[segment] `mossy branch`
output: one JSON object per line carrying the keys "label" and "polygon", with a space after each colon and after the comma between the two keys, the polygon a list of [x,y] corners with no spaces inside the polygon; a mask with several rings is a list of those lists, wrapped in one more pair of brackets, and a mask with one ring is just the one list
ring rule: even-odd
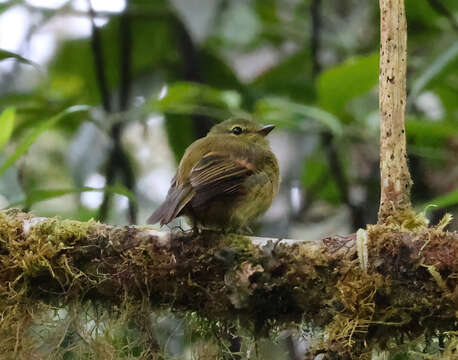
{"label": "mossy branch", "polygon": [[379,223],[386,222],[401,223],[406,215],[412,213],[410,194],[412,182],[407,163],[405,124],[406,86],[407,42],[407,25],[404,6],[404,0],[380,0],[380,61],[379,84],[379,104],[381,117],[380,126],[380,159],[381,181],[381,196],[379,212]]}
{"label": "mossy branch", "polygon": [[417,228],[416,232],[384,225],[370,226],[367,231],[345,237],[336,236],[316,241],[281,240],[217,234],[213,232],[191,233],[157,231],[149,227],[111,226],[92,221],[88,222],[35,217],[29,214],[11,210],[0,214],[0,348],[10,354],[25,344],[28,320],[44,304],[62,307],[75,302],[93,302],[118,305],[126,301],[147,304],[149,311],[166,308],[181,311],[192,311],[213,321],[236,322],[258,334],[266,333],[274,327],[303,322],[316,329],[323,329],[328,336],[313,349],[344,354],[365,354],[377,344],[389,344],[387,340],[397,334],[413,338],[425,333],[447,332],[456,328],[456,311],[458,304],[458,233],[445,232],[440,228]]}

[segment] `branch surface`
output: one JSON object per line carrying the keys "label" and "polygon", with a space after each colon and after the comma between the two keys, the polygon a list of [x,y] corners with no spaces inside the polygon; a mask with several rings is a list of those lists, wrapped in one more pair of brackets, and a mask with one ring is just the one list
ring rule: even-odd
{"label": "branch surface", "polygon": [[[211,232],[191,233],[158,231],[150,227],[110,226],[92,221],[86,222],[35,217],[29,214],[12,210],[0,213],[0,310],[4,314],[19,303],[32,308],[42,303],[64,306],[75,301],[90,301],[118,306],[124,301],[147,303],[150,311],[165,308],[177,311],[193,311],[203,317],[224,322],[237,322],[258,334],[266,334],[275,327],[305,322],[312,328],[324,330],[327,335],[313,350],[347,354],[350,359],[356,354],[365,354],[376,344],[388,344],[387,339],[397,335],[413,338],[424,333],[445,333],[456,328],[456,310],[458,306],[458,232],[443,232],[440,228],[418,228],[414,233],[407,229],[375,225],[345,237],[335,236],[316,241],[280,240]],[[8,315],[0,318],[0,339],[8,339]]]}

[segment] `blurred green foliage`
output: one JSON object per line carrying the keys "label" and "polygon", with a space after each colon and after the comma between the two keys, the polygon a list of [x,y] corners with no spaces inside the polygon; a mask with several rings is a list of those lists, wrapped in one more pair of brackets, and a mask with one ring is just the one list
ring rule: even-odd
{"label": "blurred green foliage", "polygon": [[[62,112],[44,121],[39,122],[38,126],[34,127],[33,128],[29,135],[25,137],[22,143],[18,145],[14,153],[6,160],[3,163],[0,167],[0,176],[4,174],[7,169],[11,166],[23,155],[42,133],[52,128],[67,115],[78,112],[83,111],[87,111],[89,107],[82,105],[76,105],[66,109]],[[12,131],[7,126],[9,125],[4,123],[5,127],[2,127],[2,130],[7,131]],[[5,110],[7,116],[8,115],[8,110]],[[10,118],[13,116],[10,114]],[[11,114],[11,109],[9,112]]]}
{"label": "blurred green foliage", "polygon": [[369,56],[355,57],[349,58],[342,64],[330,68],[321,73],[317,81],[318,103],[322,108],[332,112],[338,116],[345,117],[345,105],[353,98],[359,95],[366,93],[376,86],[378,82],[378,69],[379,57],[377,53]]}
{"label": "blurred green foliage", "polygon": [[[359,174],[350,158],[356,147],[376,142],[378,59],[377,3],[360,5],[356,0],[345,0],[338,4],[322,3],[320,13],[312,14],[312,0],[290,1],[280,5],[278,0],[239,2],[198,0],[194,10],[183,1],[147,1],[131,0],[123,11],[129,19],[128,26],[119,12],[104,13],[105,25],[97,25],[98,45],[94,36],[62,36],[49,60],[39,65],[21,49],[50,22],[63,16],[76,16],[72,1],[68,1],[56,9],[36,7],[22,1],[7,1],[1,4],[0,13],[7,15],[9,11],[20,8],[31,16],[43,15],[36,25],[28,27],[22,47],[16,52],[0,48],[0,63],[18,61],[3,77],[9,86],[0,94],[1,126],[0,146],[4,147],[0,173],[17,163],[39,136],[52,130],[63,131],[68,141],[76,141],[82,122],[91,121],[110,138],[110,129],[117,123],[145,122],[150,113],[164,115],[164,127],[169,145],[177,163],[187,146],[198,137],[203,135],[214,122],[232,116],[253,116],[261,122],[273,123],[286,132],[315,135],[314,145],[307,151],[293,154],[297,159],[295,167],[302,169],[302,173],[286,169],[285,177],[298,177],[306,191],[312,191],[314,200],[323,200],[336,205],[350,200],[341,192],[350,192],[353,185],[363,186],[367,193],[375,193],[373,174]],[[453,144],[458,128],[457,94],[458,90],[458,44],[456,40],[456,2],[445,1],[443,6],[449,13],[434,7],[434,2],[407,0],[406,7],[409,26],[408,113],[407,132],[415,167],[413,174],[422,176],[430,159],[439,157],[443,166],[451,166],[447,158],[457,157]],[[446,189],[422,179],[417,198],[426,201],[457,184],[456,178]],[[89,104],[93,110],[64,119],[60,115],[76,104]],[[25,193],[49,188],[44,181],[29,179],[21,182]],[[78,169],[68,169],[63,156],[57,165],[61,172],[74,174]],[[106,170],[102,159],[87,168],[103,174]],[[112,104],[109,114],[100,114],[100,106],[106,100]],[[75,179],[75,189],[81,188],[88,173]],[[25,86],[14,79],[32,77],[31,86]],[[110,146],[105,146],[99,158],[109,159]],[[126,186],[126,176],[121,169],[117,182]],[[93,64],[97,54],[102,58],[101,70]],[[127,99],[129,111],[117,113]],[[368,196],[363,206],[377,207]],[[318,27],[313,28],[313,16],[320,16]],[[371,158],[367,166],[376,167],[377,158]],[[340,166],[340,179],[330,161]],[[101,75],[105,80],[105,94],[101,86]],[[128,47],[123,41],[124,34],[128,34]],[[60,188],[66,188],[72,183],[67,181]],[[137,191],[127,184],[131,193]],[[321,146],[331,147],[331,152]]]}
{"label": "blurred green foliage", "polygon": [[15,114],[16,112],[14,107],[9,107],[4,110],[0,115],[0,129],[1,127],[2,131],[0,134],[0,151],[3,147],[8,141],[13,131],[15,118]]}

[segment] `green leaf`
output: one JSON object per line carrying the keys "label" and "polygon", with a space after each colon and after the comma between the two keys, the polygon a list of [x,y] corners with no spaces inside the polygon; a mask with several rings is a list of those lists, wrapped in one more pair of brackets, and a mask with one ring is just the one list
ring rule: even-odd
{"label": "green leaf", "polygon": [[165,128],[169,145],[173,153],[177,164],[179,163],[186,149],[195,139],[195,133],[191,116],[176,114],[167,114],[165,118]]}
{"label": "green leaf", "polygon": [[189,82],[179,82],[168,85],[167,89],[163,89],[164,93],[159,98],[155,97],[146,104],[146,110],[165,114],[165,128],[167,133],[169,144],[173,151],[176,160],[179,162],[185,150],[195,139],[196,134],[193,122],[193,115],[203,116],[212,120],[223,120],[228,118],[235,113],[240,113],[241,96],[235,91],[225,91],[219,90],[207,85]]}
{"label": "green leaf", "polygon": [[345,111],[345,106],[348,101],[371,90],[378,82],[378,74],[379,54],[373,54],[368,56],[354,57],[350,58],[342,64],[329,69],[321,73],[317,81],[318,103],[322,108],[339,116]]}
{"label": "green leaf", "polygon": [[303,186],[312,194],[315,199],[323,200],[335,205],[339,204],[341,200],[341,195],[338,187],[331,173],[331,172],[322,152],[318,151],[312,156],[311,156],[305,161],[301,179]]}
{"label": "green leaf", "polygon": [[0,49],[0,61],[2,61],[8,59],[15,59],[20,62],[26,64],[30,65],[40,72],[41,73],[43,73],[43,71],[39,64],[36,63],[28,59],[27,59],[20,55],[3,49]]}
{"label": "green leaf", "polygon": [[14,107],[9,107],[4,110],[0,116],[0,151],[6,143],[7,143],[10,138],[13,131],[16,111]]}
{"label": "green leaf", "polygon": [[[458,113],[456,110],[457,100],[458,86],[458,82],[452,80],[458,76],[458,71],[456,71],[456,74],[450,73],[449,74],[447,79],[436,86],[431,90],[440,97],[441,104],[444,109],[444,118],[456,122],[458,119]],[[457,70],[458,68],[458,61],[457,63]],[[456,82],[456,84],[453,83]]]}
{"label": "green leaf", "polygon": [[446,139],[458,134],[458,123],[442,121],[436,122],[427,119],[415,118],[409,117],[406,122],[406,130],[408,141],[413,144],[432,147],[441,147]]}
{"label": "green leaf", "polygon": [[[176,33],[175,21],[169,21],[169,15],[159,15],[165,12],[169,13],[162,1],[147,1],[138,6],[138,11],[147,8],[146,12],[155,14],[159,16],[153,21],[131,21],[131,31],[134,41],[130,42],[131,48],[131,71],[132,77],[141,79],[146,88],[159,79],[182,78],[182,74],[177,74],[181,70],[179,37]],[[51,92],[67,99],[74,103],[84,103],[93,105],[101,103],[101,96],[94,65],[94,55],[90,37],[62,41],[49,65],[49,71],[51,79]],[[101,50],[105,59],[103,68],[108,90],[118,89],[120,85],[120,71],[121,63],[119,34],[120,30],[120,17],[110,17],[108,24],[98,28],[101,40]],[[112,105],[115,110],[115,104]]]}
{"label": "green leaf", "polygon": [[341,135],[343,131],[342,126],[338,118],[334,115],[317,107],[304,105],[293,102],[280,98],[264,98],[256,103],[256,116],[262,123],[272,123],[280,127],[295,130],[309,131],[318,126],[327,129],[337,136]]}
{"label": "green leaf", "polygon": [[[415,34],[417,33],[423,33],[430,32],[434,27],[438,27],[438,19],[441,15],[433,9],[428,1],[408,0],[405,4],[405,12],[409,26],[409,29],[414,29],[417,31],[408,31]],[[450,1],[451,4],[454,1]]]}
{"label": "green leaf", "polygon": [[185,150],[195,139],[196,134],[192,115],[201,115],[211,119],[222,120],[228,118],[235,113],[241,112],[239,109],[241,101],[239,93],[235,91],[222,91],[209,86],[190,82],[178,82],[169,85],[164,92],[159,98],[154,98],[146,104],[146,110],[165,114],[165,128],[167,133],[169,144],[178,163]]}
{"label": "green leaf", "polygon": [[169,114],[196,115],[205,115],[221,119],[225,119],[231,115],[230,108],[234,109],[238,109],[241,100],[237,93],[233,91],[221,91],[205,85],[188,82],[179,82],[168,86],[166,95],[159,99],[155,99],[149,103],[150,110]]}
{"label": "green leaf", "polygon": [[[98,104],[101,100],[99,89],[97,87],[93,56],[91,49],[90,42],[84,38],[64,42],[58,49],[55,55],[50,63],[49,70],[51,80],[50,83],[50,90],[61,98],[71,99],[71,101],[80,101],[90,104]],[[113,75],[112,66],[112,61],[109,61],[104,70],[107,81],[110,87],[114,82],[112,82]],[[116,60],[117,58],[111,53],[104,53],[107,58]]]}
{"label": "green leaf", "polygon": [[109,186],[102,188],[85,187],[75,188],[49,189],[39,189],[33,190],[27,193],[25,199],[14,203],[9,205],[8,207],[15,207],[23,205],[28,208],[35,203],[52,199],[60,197],[65,195],[86,192],[108,192],[117,194],[125,196],[131,200],[131,201],[135,201],[135,198],[131,191],[119,184],[113,186]]}
{"label": "green leaf", "polygon": [[79,112],[86,111],[90,108],[85,105],[77,105],[68,108],[60,113],[49,119],[43,122],[32,131],[18,147],[14,153],[0,166],[0,176],[2,176],[8,168],[14,164],[28,149],[35,141],[39,136],[40,134],[56,125],[60,121],[68,115]]}
{"label": "green leaf", "polygon": [[34,66],[40,67],[39,66],[39,65],[32,61],[25,58],[18,54],[8,51],[9,50],[0,49],[0,61],[1,61],[12,58],[17,60],[20,62]]}
{"label": "green leaf", "polygon": [[421,210],[431,206],[433,206],[435,210],[437,210],[453,206],[458,205],[458,189],[453,191],[452,191],[447,194],[437,197],[421,205],[417,206],[417,209]]}
{"label": "green leaf", "polygon": [[259,17],[265,22],[271,23],[276,23],[279,21],[278,14],[278,10],[279,4],[277,4],[276,0],[255,0],[254,2],[254,6]]}
{"label": "green leaf", "polygon": [[410,104],[428,84],[431,80],[443,72],[452,61],[458,57],[458,42],[454,42],[450,48],[442,54],[436,58],[433,62],[413,84],[411,91],[409,95],[408,102]]}
{"label": "green leaf", "polygon": [[250,90],[255,92],[257,97],[277,95],[278,96],[283,96],[291,100],[301,103],[307,103],[315,101],[315,86],[312,77],[312,65],[310,51],[306,49],[293,54],[280,62],[279,64],[264,72],[253,81],[250,85]]}
{"label": "green leaf", "polygon": [[197,54],[198,58],[198,62],[201,68],[206,70],[201,72],[202,82],[217,89],[232,89],[240,93],[246,92],[244,86],[240,82],[230,66],[227,65],[219,55],[210,49],[203,48],[199,49]]}

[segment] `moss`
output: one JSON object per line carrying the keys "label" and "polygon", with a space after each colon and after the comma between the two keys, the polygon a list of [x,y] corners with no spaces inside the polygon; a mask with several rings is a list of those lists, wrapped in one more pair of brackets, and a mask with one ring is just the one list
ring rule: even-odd
{"label": "moss", "polygon": [[[152,358],[161,356],[161,350],[154,342],[154,323],[146,314],[164,309],[192,314],[187,321],[197,327],[196,332],[221,349],[227,346],[227,338],[236,333],[254,338],[276,333],[292,324],[306,323],[308,331],[321,335],[321,341],[315,343],[312,353],[324,350],[329,356],[365,359],[374,347],[396,351],[396,343],[403,342],[402,351],[412,349],[405,345],[426,338],[444,337],[444,350],[451,354],[456,350],[456,310],[458,303],[457,276],[458,243],[454,234],[408,222],[401,224],[381,224],[370,226],[367,231],[368,268],[362,271],[353,243],[354,237],[332,237],[317,243],[287,245],[283,242],[270,242],[259,249],[245,236],[212,232],[192,233],[173,233],[170,241],[149,238],[148,229],[133,227],[112,227],[94,222],[83,223],[67,220],[37,218],[16,211],[0,212],[0,351],[10,358],[24,358],[39,350],[58,360],[71,347],[82,357],[103,357],[110,354],[134,358]],[[86,332],[81,327],[97,320],[97,336],[84,345],[75,334]],[[48,337],[35,336],[37,328],[41,331],[45,328],[50,331]],[[59,319],[53,314],[63,310],[69,314]],[[53,351],[42,348],[45,342],[55,347]]]}
{"label": "moss", "polygon": [[394,211],[387,215],[383,219],[383,223],[378,223],[381,225],[388,226],[395,229],[408,230],[414,230],[428,227],[429,222],[424,213],[416,213],[410,206],[400,211]]}
{"label": "moss", "polygon": [[[64,267],[54,264],[53,259],[64,249],[68,248],[67,239],[72,238],[85,237],[85,233],[80,236],[75,235],[85,231],[89,225],[69,222],[62,222],[52,219],[39,223],[35,220],[34,226],[26,227],[34,219],[29,215],[20,213],[15,209],[0,213],[0,273],[0,352],[7,358],[26,358],[25,354],[32,353],[35,345],[35,340],[25,335],[36,317],[51,310],[51,306],[33,298],[30,294],[32,287],[31,282],[43,273],[50,273],[52,277],[57,278],[57,271]],[[71,274],[72,279],[75,274]]]}

